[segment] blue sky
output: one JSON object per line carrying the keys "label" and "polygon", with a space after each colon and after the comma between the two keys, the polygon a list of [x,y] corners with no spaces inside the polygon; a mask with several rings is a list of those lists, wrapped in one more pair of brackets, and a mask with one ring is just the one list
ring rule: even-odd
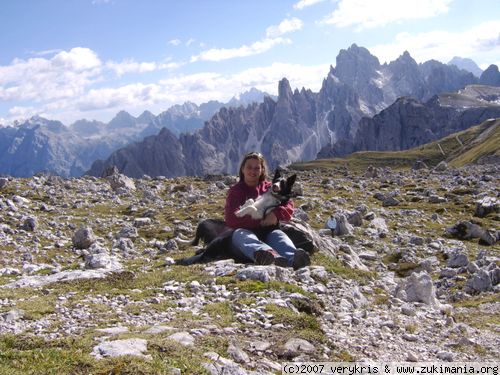
{"label": "blue sky", "polygon": [[367,48],[382,62],[390,62],[407,50],[417,62],[435,59],[446,63],[455,56],[472,58],[483,70],[491,64],[500,65],[500,0],[231,0],[1,0],[0,5],[0,125],[37,115],[61,121],[68,125],[78,119],[95,119],[107,122],[121,109],[137,116],[145,110],[158,114],[173,105],[189,101],[199,104],[211,100],[227,101],[234,95],[254,87],[276,95],[279,80],[287,76],[293,88],[308,88],[317,92],[339,52],[354,43]]}

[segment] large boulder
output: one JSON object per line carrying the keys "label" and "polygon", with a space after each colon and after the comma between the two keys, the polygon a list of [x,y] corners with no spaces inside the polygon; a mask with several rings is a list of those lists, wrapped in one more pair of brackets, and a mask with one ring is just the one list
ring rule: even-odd
{"label": "large boulder", "polygon": [[80,249],[86,249],[96,242],[96,238],[93,232],[92,228],[88,227],[82,226],[75,232],[72,239],[73,245],[75,248]]}
{"label": "large boulder", "polygon": [[395,297],[396,297],[408,302],[421,302],[434,307],[439,307],[440,304],[436,297],[436,291],[431,277],[425,271],[418,273],[413,273],[408,277],[402,280],[398,285],[395,291]]}

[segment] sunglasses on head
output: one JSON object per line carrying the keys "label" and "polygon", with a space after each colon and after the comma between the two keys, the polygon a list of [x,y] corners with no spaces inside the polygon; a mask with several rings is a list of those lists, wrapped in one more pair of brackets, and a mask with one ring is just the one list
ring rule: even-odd
{"label": "sunglasses on head", "polygon": [[244,155],[246,156],[243,157],[247,158],[250,157],[254,157],[263,158],[263,155],[261,153],[257,152],[250,152]]}

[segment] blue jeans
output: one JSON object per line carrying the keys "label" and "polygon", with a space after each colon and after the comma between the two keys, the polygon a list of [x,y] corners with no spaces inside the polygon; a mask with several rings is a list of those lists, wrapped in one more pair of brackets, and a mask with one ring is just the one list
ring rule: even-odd
{"label": "blue jeans", "polygon": [[232,239],[233,248],[238,251],[245,257],[252,261],[255,261],[254,253],[259,250],[268,250],[273,249],[281,256],[285,257],[288,261],[288,265],[291,267],[296,249],[296,248],[290,238],[281,230],[277,229],[272,231],[266,235],[264,241],[260,240],[255,233],[247,229],[237,229],[233,232]]}

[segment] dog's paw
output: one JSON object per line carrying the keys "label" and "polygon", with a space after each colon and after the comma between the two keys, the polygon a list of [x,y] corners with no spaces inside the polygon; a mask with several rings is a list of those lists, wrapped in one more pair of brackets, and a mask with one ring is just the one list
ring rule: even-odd
{"label": "dog's paw", "polygon": [[240,210],[253,205],[255,201],[251,198],[249,198],[240,208]]}
{"label": "dog's paw", "polygon": [[255,209],[248,213],[252,219],[259,220],[263,219],[262,213]]}
{"label": "dog's paw", "polygon": [[236,216],[241,218],[242,217],[248,214],[249,214],[250,210],[249,212],[249,207],[244,207],[246,208],[243,208],[239,210],[235,213]]}

